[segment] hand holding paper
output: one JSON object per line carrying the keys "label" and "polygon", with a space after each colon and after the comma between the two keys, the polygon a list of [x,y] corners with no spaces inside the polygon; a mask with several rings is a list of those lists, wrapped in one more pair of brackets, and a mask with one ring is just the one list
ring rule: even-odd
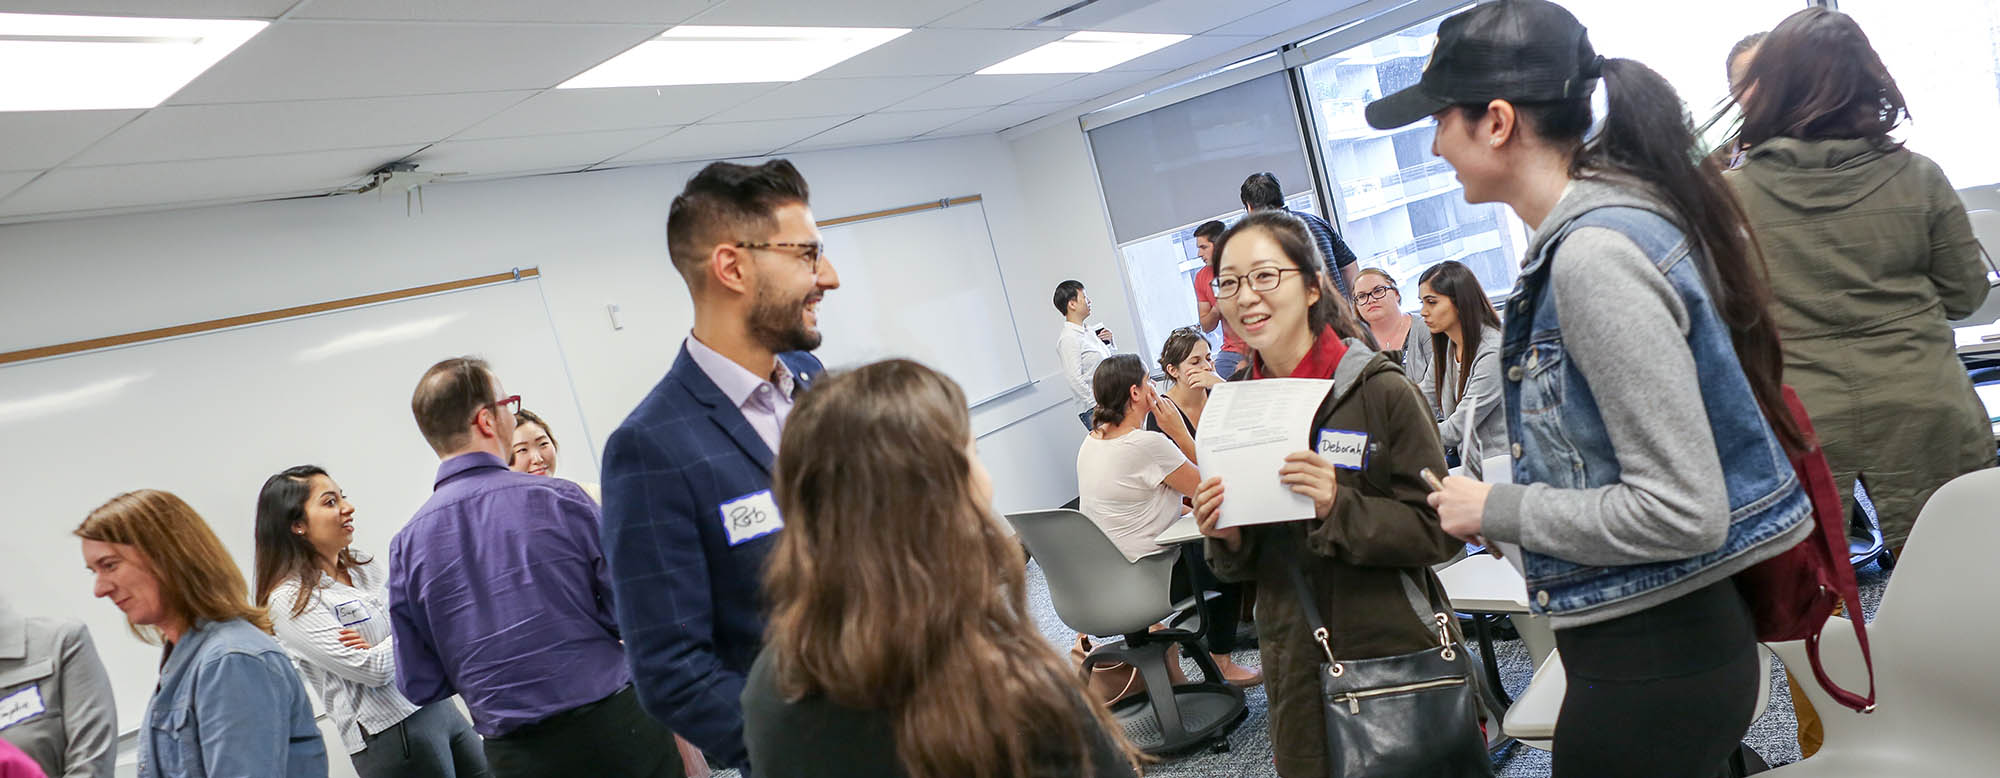
{"label": "hand holding paper", "polygon": [[[1315,497],[1296,493],[1287,479],[1319,484],[1318,468],[1309,463],[1297,473],[1286,473],[1288,456],[1312,450],[1310,439],[1314,414],[1333,386],[1329,380],[1285,378],[1220,384],[1211,391],[1197,440],[1197,458],[1205,479],[1216,480],[1216,505],[1210,509],[1216,529],[1308,519],[1318,515]],[[1226,484],[1230,495],[1226,509],[1219,506],[1221,486]],[[1324,498],[1331,503],[1333,488],[1323,488]],[[1197,497],[1197,516],[1202,514],[1203,501]]]}

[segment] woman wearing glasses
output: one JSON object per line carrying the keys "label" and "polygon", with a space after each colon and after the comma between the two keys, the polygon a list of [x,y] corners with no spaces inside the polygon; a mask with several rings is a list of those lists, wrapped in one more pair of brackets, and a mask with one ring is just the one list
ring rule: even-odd
{"label": "woman wearing glasses", "polygon": [[1377,268],[1365,268],[1357,274],[1354,301],[1361,319],[1368,327],[1385,354],[1402,365],[1408,375],[1420,377],[1428,373],[1432,358],[1432,348],[1427,328],[1418,326],[1418,315],[1404,312],[1401,308],[1402,297],[1394,279],[1387,271]]}
{"label": "woman wearing glasses", "polygon": [[[1323,273],[1324,264],[1305,225],[1281,210],[1252,213],[1221,237],[1216,253],[1216,292],[1223,315],[1252,348],[1250,378],[1291,377],[1334,381],[1311,424],[1316,437],[1337,433],[1358,444],[1363,453],[1349,457],[1303,450],[1290,455],[1274,477],[1314,502],[1314,519],[1226,528],[1220,521],[1232,518],[1221,477],[1202,480],[1193,498],[1210,565],[1222,580],[1255,581],[1263,594],[1256,609],[1277,773],[1292,778],[1329,774],[1318,672],[1327,650],[1342,658],[1363,659],[1401,654],[1439,645],[1434,613],[1451,611],[1429,566],[1450,559],[1463,545],[1441,530],[1419,471],[1445,468],[1433,418],[1422,396],[1394,360],[1374,350],[1373,339]],[[1315,639],[1292,580],[1294,569],[1302,573],[1331,635],[1325,646]],[[1412,592],[1428,601],[1420,607],[1411,600]]]}
{"label": "woman wearing glasses", "polygon": [[1420,383],[1439,417],[1439,440],[1446,448],[1458,451],[1469,474],[1479,478],[1481,452],[1501,452],[1508,447],[1508,434],[1503,409],[1500,354],[1503,336],[1500,320],[1471,269],[1455,261],[1446,261],[1428,268],[1420,277],[1420,309],[1431,336],[1434,358]]}
{"label": "woman wearing glasses", "polygon": [[449,700],[418,707],[395,688],[395,659],[387,608],[387,578],[382,565],[351,549],[354,507],[323,468],[303,464],[268,477],[258,496],[255,520],[255,590],[258,607],[269,609],[276,638],[294,656],[306,682],[318,692],[357,774],[365,778],[470,778],[489,775],[480,737]]}

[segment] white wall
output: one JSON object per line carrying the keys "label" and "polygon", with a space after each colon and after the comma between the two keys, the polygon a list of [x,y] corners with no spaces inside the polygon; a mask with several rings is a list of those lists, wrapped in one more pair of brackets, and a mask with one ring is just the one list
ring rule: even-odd
{"label": "white wall", "polygon": [[[425,212],[406,217],[403,198],[370,195],[318,198],[0,227],[0,267],[8,274],[0,312],[0,352],[384,291],[539,265],[552,319],[564,347],[592,440],[597,446],[667,369],[692,320],[688,297],[665,252],[664,219],[668,202],[699,165],[685,164],[498,181],[435,185],[425,191]],[[810,153],[792,157],[813,186],[814,211],[821,219],[965,194],[982,194],[1032,375],[1044,378],[1037,386],[975,409],[983,459],[994,472],[1002,511],[1061,504],[1076,494],[1072,465],[1077,426],[1055,366],[1054,341],[1059,319],[1048,301],[1056,281],[1075,276],[1089,287],[1101,318],[1128,342],[1137,342],[1081,132],[1071,124],[1011,143],[989,136]],[[611,329],[604,309],[610,303],[621,305],[624,329]]]}

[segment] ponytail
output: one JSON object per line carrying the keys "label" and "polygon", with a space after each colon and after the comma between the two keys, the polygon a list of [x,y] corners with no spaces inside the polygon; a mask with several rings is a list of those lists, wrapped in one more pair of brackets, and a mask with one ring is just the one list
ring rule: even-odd
{"label": "ponytail", "polygon": [[[1742,206],[1722,177],[1719,163],[1701,152],[1692,117],[1671,85],[1656,72],[1636,60],[1599,58],[1585,68],[1584,77],[1600,76],[1605,111],[1595,126],[1589,98],[1516,105],[1517,111],[1546,144],[1571,151],[1570,176],[1576,179],[1617,177],[1621,184],[1644,188],[1666,204],[1674,221],[1700,249],[1690,255],[1720,317],[1730,329],[1738,361],[1766,419],[1787,447],[1802,448],[1807,442],[1782,397],[1783,357],[1776,325],[1768,313],[1772,297],[1764,263]],[[1474,117],[1485,112],[1485,106],[1463,106]]]}

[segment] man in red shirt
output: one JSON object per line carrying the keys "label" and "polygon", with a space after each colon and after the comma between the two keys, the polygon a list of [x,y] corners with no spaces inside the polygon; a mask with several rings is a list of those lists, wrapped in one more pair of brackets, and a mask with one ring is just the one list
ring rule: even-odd
{"label": "man in red shirt", "polygon": [[1239,368],[1248,351],[1244,341],[1227,328],[1216,305],[1216,296],[1212,284],[1214,276],[1213,267],[1214,245],[1227,227],[1221,222],[1212,220],[1199,225],[1194,232],[1196,245],[1204,264],[1197,273],[1194,283],[1200,327],[1203,332],[1209,332],[1220,326],[1223,330],[1224,345],[1214,360],[1216,372],[1225,379],[1230,379]]}

